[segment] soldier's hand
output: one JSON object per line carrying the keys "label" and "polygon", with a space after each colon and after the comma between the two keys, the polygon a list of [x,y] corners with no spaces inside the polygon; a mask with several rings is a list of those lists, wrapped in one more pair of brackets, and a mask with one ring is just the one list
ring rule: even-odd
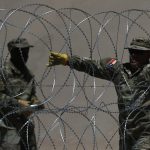
{"label": "soldier's hand", "polygon": [[[30,101],[19,99],[18,102],[22,107],[26,107],[30,106]],[[29,117],[33,112],[34,111],[28,111],[30,110],[23,112],[22,113],[25,117]]]}
{"label": "soldier's hand", "polygon": [[22,107],[26,107],[30,106],[30,101],[19,99],[18,102]]}
{"label": "soldier's hand", "polygon": [[69,58],[67,54],[64,53],[50,52],[49,60],[49,64],[47,66],[61,65],[66,65],[68,61]]}

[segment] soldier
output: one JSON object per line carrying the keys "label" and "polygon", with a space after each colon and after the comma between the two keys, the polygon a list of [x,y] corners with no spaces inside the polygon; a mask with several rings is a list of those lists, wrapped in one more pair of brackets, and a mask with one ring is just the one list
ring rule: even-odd
{"label": "soldier", "polygon": [[0,74],[1,75],[0,82],[1,86],[0,87],[0,118],[1,116],[0,123],[0,150],[35,150],[37,149],[35,136],[34,131],[34,125],[31,121],[27,122],[28,121],[28,117],[34,112],[33,110],[29,110],[20,112],[15,112],[15,109],[16,110],[29,107],[31,105],[39,104],[38,109],[42,109],[45,107],[42,105],[40,105],[40,102],[37,97],[36,94],[34,82],[34,77],[28,69],[26,65],[26,63],[28,59],[29,49],[34,46],[29,44],[27,40],[23,38],[19,38],[10,41],[7,46],[10,53],[10,61],[6,62],[3,67]]}
{"label": "soldier", "polygon": [[117,59],[111,58],[105,58],[99,61],[92,60],[85,58],[80,58],[77,56],[70,56],[66,54],[51,52],[49,58],[49,66],[59,65],[60,64],[68,66],[73,69],[84,72],[92,76],[103,79],[111,81],[114,83],[115,87],[118,97],[119,119],[120,127],[119,136],[120,134],[119,147],[120,150],[150,150],[150,66],[149,62],[150,56],[150,39],[138,38],[133,40],[127,48],[129,52],[130,59],[129,63],[123,63],[125,64],[120,63]]}

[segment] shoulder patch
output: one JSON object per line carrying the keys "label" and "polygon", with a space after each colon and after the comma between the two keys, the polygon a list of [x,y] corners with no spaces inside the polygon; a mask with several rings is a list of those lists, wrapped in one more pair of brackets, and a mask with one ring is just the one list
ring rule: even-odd
{"label": "shoulder patch", "polygon": [[107,66],[111,66],[110,67],[116,64],[117,62],[117,60],[113,58],[109,61],[108,60]]}
{"label": "shoulder patch", "polygon": [[113,58],[106,64],[111,64],[112,65],[116,64],[117,60]]}

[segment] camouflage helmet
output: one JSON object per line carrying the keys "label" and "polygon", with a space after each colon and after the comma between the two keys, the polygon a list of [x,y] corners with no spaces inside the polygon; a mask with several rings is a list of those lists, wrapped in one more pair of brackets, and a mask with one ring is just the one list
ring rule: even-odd
{"label": "camouflage helmet", "polygon": [[134,38],[130,44],[130,46],[126,47],[126,49],[133,50],[131,49],[138,50],[146,51],[150,50],[150,39],[140,38],[136,38],[135,40]]}
{"label": "camouflage helmet", "polygon": [[27,40],[28,39],[22,38],[16,38],[18,39],[14,39],[9,42],[8,43],[7,45],[9,50],[13,49],[14,48],[29,48],[34,46],[32,45],[30,45]]}

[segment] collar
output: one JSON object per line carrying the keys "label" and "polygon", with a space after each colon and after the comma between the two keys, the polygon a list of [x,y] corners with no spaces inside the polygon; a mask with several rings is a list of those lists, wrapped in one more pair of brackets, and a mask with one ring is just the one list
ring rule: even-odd
{"label": "collar", "polygon": [[134,77],[135,76],[141,72],[143,70],[144,66],[139,68],[138,70],[133,73],[132,70],[131,65],[130,67],[130,63],[125,63],[124,65],[123,63],[123,68],[125,72],[128,76],[130,78]]}

